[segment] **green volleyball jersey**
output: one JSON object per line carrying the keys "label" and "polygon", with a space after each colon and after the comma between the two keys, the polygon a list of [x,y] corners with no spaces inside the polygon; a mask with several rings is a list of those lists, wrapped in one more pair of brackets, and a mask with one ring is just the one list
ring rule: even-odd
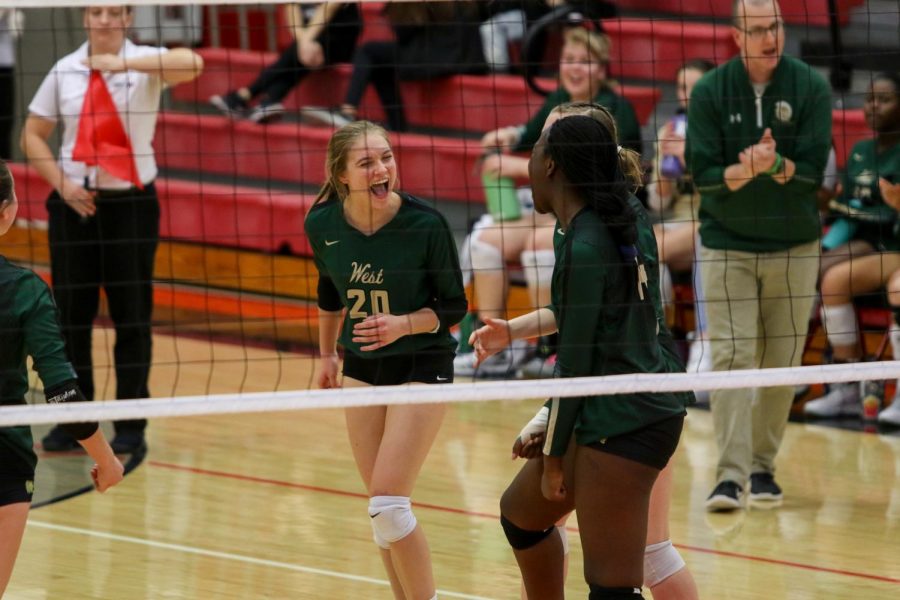
{"label": "green volleyball jersey", "polygon": [[[344,216],[342,202],[335,198],[317,204],[310,210],[305,226],[319,275],[332,283],[346,312],[339,342],[346,349],[364,358],[414,353],[425,348],[444,347],[450,350],[455,348],[456,342],[449,333],[449,327],[457,323],[466,312],[466,301],[456,246],[447,222],[439,212],[412,196],[401,194],[401,207],[392,220],[372,235],[366,235],[349,225]],[[352,328],[358,322],[375,312],[403,316],[425,307],[433,308],[438,315],[440,323],[438,332],[404,336],[393,343],[373,351],[360,351],[361,344],[352,341]]]}
{"label": "green volleyball jersey", "polygon": [[[74,370],[66,357],[64,344],[60,332],[56,307],[47,285],[32,271],[13,265],[0,255],[0,357],[0,405],[24,405],[28,386],[26,358],[29,354],[46,389],[77,378]],[[0,479],[16,479],[32,477],[36,459],[32,447],[33,443],[30,426],[0,427],[0,456],[11,454],[23,460],[12,461],[12,470],[0,459]],[[30,465],[31,473],[18,472],[25,465]]]}
{"label": "green volleyball jersey", "polygon": [[[559,332],[557,366],[559,378],[636,373],[663,373],[677,371],[679,366],[662,347],[660,340],[662,307],[656,282],[651,289],[650,279],[658,276],[658,262],[644,255],[645,262],[656,264],[653,275],[645,269],[642,275],[631,260],[625,258],[599,215],[591,209],[583,209],[572,221],[565,232],[557,225],[554,241],[556,260],[551,291],[552,299],[551,310],[555,313]],[[544,452],[551,455],[564,455],[574,430],[577,443],[584,445],[629,432],[684,412],[686,395],[667,393],[638,393],[606,396],[552,399],[550,418]],[[639,219],[638,224],[641,239],[655,242],[647,221]]]}
{"label": "green volleyball jersey", "polygon": [[900,145],[896,145],[879,154],[875,139],[866,139],[855,144],[848,158],[843,180],[843,191],[841,197],[831,206],[835,211],[851,219],[871,223],[895,223],[898,211],[884,203],[879,186],[879,178],[885,178],[894,183],[900,183]]}
{"label": "green volleyball jersey", "polygon": [[[753,252],[774,252],[816,240],[821,234],[817,197],[831,144],[831,91],[826,81],[808,65],[788,56],[783,56],[764,91],[758,98],[741,58],[737,57],[704,75],[693,88],[690,100],[685,158],[701,197],[699,216],[702,243],[707,248]],[[758,175],[737,191],[729,191],[723,179],[727,166],[738,163],[740,153],[758,142],[766,128],[770,128],[779,153],[796,164],[796,173],[786,184],[780,184],[767,175]]]}

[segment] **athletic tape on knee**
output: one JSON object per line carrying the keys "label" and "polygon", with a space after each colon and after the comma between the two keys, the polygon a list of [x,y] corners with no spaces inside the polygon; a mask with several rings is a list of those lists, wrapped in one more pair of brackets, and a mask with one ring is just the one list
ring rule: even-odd
{"label": "athletic tape on knee", "polygon": [[670,540],[646,546],[644,556],[644,585],[651,588],[662,582],[678,572],[685,567],[685,562]]}
{"label": "athletic tape on knee", "polygon": [[551,250],[525,250],[520,255],[520,260],[523,270],[527,286],[531,289],[550,289],[552,283],[552,279],[555,262],[555,253]]}
{"label": "athletic tape on knee", "polygon": [[556,527],[560,537],[564,553],[564,555],[569,555],[569,542],[567,533],[566,529],[564,525]]}
{"label": "athletic tape on knee", "polygon": [[382,541],[388,544],[399,541],[409,535],[415,529],[417,522],[411,510],[411,503],[409,497],[393,496],[375,496],[370,498],[368,513],[371,519],[376,543],[383,548]]}
{"label": "athletic tape on knee", "polygon": [[536,531],[526,530],[519,527],[510,521],[501,513],[501,524],[510,546],[516,550],[525,550],[534,546],[541,542],[553,532],[556,527],[552,526],[546,530]]}
{"label": "athletic tape on knee", "polygon": [[821,317],[829,343],[833,346],[844,346],[855,345],[859,338],[857,318],[852,303],[833,306],[825,305],[821,306]]}
{"label": "athletic tape on knee", "polygon": [[504,268],[504,263],[502,255],[499,249],[488,243],[481,241],[473,234],[466,243],[468,244],[472,267],[474,271],[502,271]]}

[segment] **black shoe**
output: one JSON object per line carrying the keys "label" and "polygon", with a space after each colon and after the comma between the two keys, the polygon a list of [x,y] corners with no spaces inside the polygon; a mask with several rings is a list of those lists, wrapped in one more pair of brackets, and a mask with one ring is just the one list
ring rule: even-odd
{"label": "black shoe", "polygon": [[110,445],[115,454],[133,454],[146,449],[145,439],[142,431],[127,431],[117,431]]}
{"label": "black shoe", "polygon": [[223,96],[217,95],[211,96],[208,102],[221,111],[224,115],[234,119],[241,118],[247,113],[248,107],[247,103],[239,96],[234,92],[229,92]]}
{"label": "black shoe", "polygon": [[76,439],[57,425],[46,435],[42,438],[41,443],[44,451],[53,452],[64,452],[81,448]]}
{"label": "black shoe", "polygon": [[709,512],[732,511],[742,507],[743,488],[734,481],[726,480],[719,483],[715,488],[706,501],[706,507]]}
{"label": "black shoe", "polygon": [[749,498],[752,503],[780,503],[783,499],[783,494],[782,490],[775,481],[773,474],[764,472],[751,474],[750,479],[750,494]]}

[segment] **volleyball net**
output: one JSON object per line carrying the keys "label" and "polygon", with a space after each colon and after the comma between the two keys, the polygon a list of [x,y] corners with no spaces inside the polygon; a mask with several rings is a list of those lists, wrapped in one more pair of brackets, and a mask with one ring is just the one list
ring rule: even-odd
{"label": "volleyball net", "polygon": [[[160,240],[155,256],[153,329],[158,333],[208,341],[211,350],[201,358],[162,353],[158,344],[150,370],[174,369],[171,389],[151,390],[156,395],[177,395],[177,377],[206,380],[206,395],[83,406],[0,408],[0,425],[351,406],[416,402],[441,402],[809,384],[896,379],[900,371],[886,340],[894,319],[883,289],[889,278],[855,296],[864,297],[856,316],[864,354],[883,360],[852,365],[819,365],[829,350],[815,313],[803,368],[517,382],[524,360],[492,374],[494,378],[451,386],[387,387],[377,390],[310,391],[313,376],[290,392],[275,377],[268,392],[258,392],[259,380],[220,396],[211,384],[216,366],[248,372],[247,363],[259,360],[282,362],[285,370],[317,354],[316,271],[303,222],[324,179],[327,142],[334,129],[350,116],[386,124],[396,156],[402,188],[440,210],[453,230],[467,277],[482,267],[471,254],[471,232],[503,222],[529,228],[532,207],[524,166],[528,147],[515,145],[552,93],[577,91],[581,75],[561,75],[567,64],[585,63],[605,91],[620,128],[620,143],[641,152],[646,185],[640,196],[659,223],[658,238],[675,240],[675,228],[695,225],[696,211],[679,212],[663,195],[691,197],[685,165],[666,153],[669,131],[681,138],[683,67],[701,60],[719,66],[737,55],[730,0],[520,1],[348,3],[332,12],[313,2],[131,2],[129,37],[139,45],[192,48],[203,61],[202,73],[192,81],[166,87],[155,123],[152,153],[159,170]],[[824,187],[832,186],[851,161],[854,145],[875,135],[862,110],[877,73],[896,68],[897,5],[886,2],[806,0],[782,3],[776,38],[783,35],[785,52],[811,64],[833,86],[832,137],[834,160],[826,170]],[[0,5],[0,58],[7,58],[6,96],[16,108],[5,119],[11,142],[8,151],[20,204],[18,222],[0,242],[1,255],[51,278],[47,199],[54,185],[27,162],[15,143],[38,89],[56,62],[85,44],[85,6],[116,6],[116,2],[19,1]],[[669,323],[686,356],[697,313],[689,257],[667,264],[675,282],[663,282]],[[535,308],[549,285],[537,265],[518,265],[521,249],[491,269],[509,272],[510,288],[498,310],[510,317]],[[871,216],[867,229],[891,241],[897,237],[895,214],[860,197],[851,209]],[[212,349],[214,342],[250,349],[262,346],[278,350],[274,357],[257,358],[250,350],[223,360]],[[99,396],[112,395],[112,356],[97,364]],[[295,36],[310,25],[325,32],[316,46],[299,48]],[[846,215],[833,198],[821,213],[826,226]],[[103,309],[95,337],[112,337],[112,321]],[[485,143],[485,133],[502,130],[518,137],[505,143]],[[76,115],[61,108],[53,117],[56,135]],[[359,79],[359,52],[366,46],[372,76]],[[476,277],[467,290],[471,305],[485,308]],[[572,30],[581,30],[574,55],[565,56]],[[497,151],[519,160],[507,169],[498,166]],[[754,214],[752,218],[781,227],[774,215]],[[473,315],[459,334],[463,353]],[[154,116],[135,107],[124,119]],[[527,344],[518,358],[535,356],[535,344]],[[864,177],[894,176],[876,169]],[[60,144],[52,137],[48,143],[56,155]],[[792,121],[782,106],[786,128]]]}

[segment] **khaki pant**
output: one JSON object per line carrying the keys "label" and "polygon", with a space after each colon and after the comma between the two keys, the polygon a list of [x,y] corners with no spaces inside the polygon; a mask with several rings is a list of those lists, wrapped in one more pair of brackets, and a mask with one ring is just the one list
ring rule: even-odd
{"label": "khaki pant", "polygon": [[[700,248],[700,259],[714,371],[795,366],[800,365],[813,302],[815,298],[819,261],[819,242],[815,241],[778,252],[758,253]],[[731,480],[744,487],[751,473],[774,472],[774,460],[783,436],[793,398],[793,386],[716,390],[711,393],[711,408],[719,452],[717,482]]]}

